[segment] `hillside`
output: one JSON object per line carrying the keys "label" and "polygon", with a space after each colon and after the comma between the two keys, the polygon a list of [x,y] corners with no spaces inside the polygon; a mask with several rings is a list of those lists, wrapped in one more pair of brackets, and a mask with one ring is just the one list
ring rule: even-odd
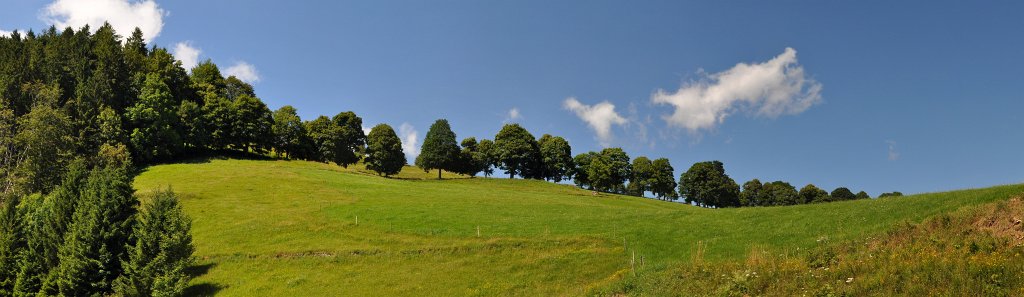
{"label": "hillside", "polygon": [[171,186],[194,221],[193,231],[199,265],[190,293],[235,296],[274,295],[446,295],[578,295],[617,284],[629,272],[633,255],[645,264],[637,270],[662,270],[693,259],[692,252],[702,245],[703,261],[746,260],[752,248],[775,251],[790,251],[813,247],[824,238],[834,242],[853,240],[888,230],[901,221],[919,222],[928,217],[969,206],[1007,199],[1024,191],[1024,184],[877,200],[863,200],[801,206],[712,210],[634,197],[600,194],[548,182],[491,178],[432,180],[422,178],[434,176],[408,166],[397,178],[382,178],[353,166],[348,169],[314,162],[234,160],[217,159],[148,167],[135,181],[135,187],[142,195],[161,187]]}

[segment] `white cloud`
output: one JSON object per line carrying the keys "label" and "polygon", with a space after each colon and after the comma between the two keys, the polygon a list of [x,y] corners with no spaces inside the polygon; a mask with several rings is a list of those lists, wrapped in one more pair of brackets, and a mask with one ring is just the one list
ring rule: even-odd
{"label": "white cloud", "polygon": [[898,151],[897,152],[895,147],[896,143],[897,142],[889,140],[891,141],[885,141],[888,145],[888,160],[893,161],[895,161],[899,159],[900,155]]}
{"label": "white cloud", "polygon": [[225,70],[225,74],[228,76],[234,76],[243,81],[252,84],[260,81],[260,77],[255,67],[251,64],[247,63],[243,61],[241,61],[230,67]]}
{"label": "white cloud", "polygon": [[399,135],[401,139],[403,152],[406,154],[407,160],[409,163],[413,163],[418,155],[420,154],[420,147],[418,143],[418,131],[411,125],[407,123],[400,124]]}
{"label": "white cloud", "polygon": [[611,125],[623,125],[628,122],[625,118],[619,115],[615,110],[615,106],[608,101],[604,101],[595,105],[590,106],[583,104],[573,97],[568,97],[563,104],[563,108],[573,112],[594,130],[599,141],[603,146],[607,146],[610,142],[612,138]]}
{"label": "white cloud", "polygon": [[675,112],[664,117],[670,125],[682,127],[694,132],[703,129],[709,129],[723,122],[727,116],[738,110],[750,111],[756,115],[770,118],[801,113],[821,100],[822,85],[810,78],[806,77],[802,66],[798,64],[795,50],[787,47],[783,53],[766,62],[753,64],[740,63],[728,70],[712,74],[705,74],[703,79],[684,84],[680,89],[672,93],[659,89],[651,98],[655,104],[669,104],[675,107]]}
{"label": "white cloud", "polygon": [[0,36],[8,36],[13,33],[12,31],[8,31],[0,29]]}
{"label": "white cloud", "polygon": [[129,36],[137,26],[142,32],[147,43],[160,34],[164,23],[162,19],[167,13],[152,0],[140,1],[116,0],[56,0],[44,9],[41,19],[49,24],[57,26],[59,30],[69,26],[77,29],[87,24],[94,30],[103,25],[104,22],[109,22],[119,35]]}
{"label": "white cloud", "polygon": [[187,41],[184,42],[180,42],[175,45],[173,50],[173,54],[176,58],[182,62],[182,66],[186,71],[190,71],[192,68],[198,64],[199,55],[200,55],[202,51],[196,47],[192,46],[191,42]]}
{"label": "white cloud", "polygon": [[509,110],[506,116],[505,122],[510,122],[522,119],[522,115],[517,107],[513,107],[513,108]]}

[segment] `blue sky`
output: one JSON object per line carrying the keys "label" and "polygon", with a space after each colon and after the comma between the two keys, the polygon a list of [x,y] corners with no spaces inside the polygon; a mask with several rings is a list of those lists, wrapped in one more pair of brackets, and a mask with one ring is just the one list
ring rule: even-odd
{"label": "blue sky", "polygon": [[[284,1],[165,1],[149,2],[53,0],[49,1],[9,1],[0,12],[0,30],[41,29],[52,24],[78,24],[105,17],[117,20],[115,26],[146,26],[150,42],[173,49],[180,43],[198,51],[198,60],[209,59],[253,82],[257,93],[273,110],[287,103],[296,107],[304,119],[351,110],[362,116],[367,127],[380,123],[405,128],[406,141],[414,134],[420,139],[435,118],[448,118],[459,137],[491,138],[505,122],[519,122],[538,136],[545,133],[567,137],[576,153],[612,146],[622,147],[632,156],[669,157],[679,174],[696,161],[723,160],[728,173],[740,183],[753,178],[788,181],[799,188],[809,182],[829,190],[842,185],[874,194],[896,190],[911,193],[1024,182],[1024,115],[1024,55],[1024,6],[1020,2],[864,1],[631,1],[517,1],[508,4],[479,1],[330,1],[299,5]],[[565,108],[568,98],[577,99],[576,109]],[[710,121],[694,121],[698,115],[710,116]]]}

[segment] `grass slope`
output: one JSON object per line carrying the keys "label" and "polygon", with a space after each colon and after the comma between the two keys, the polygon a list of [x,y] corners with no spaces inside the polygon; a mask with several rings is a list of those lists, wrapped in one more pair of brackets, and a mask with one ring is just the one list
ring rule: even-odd
{"label": "grass slope", "polygon": [[753,250],[745,260],[710,263],[698,261],[626,279],[601,293],[608,295],[673,296],[973,296],[1024,296],[1024,210],[1024,203],[1018,198],[936,215],[919,224],[902,225],[880,235],[841,243],[821,242],[820,246],[804,251],[783,253]]}
{"label": "grass slope", "polygon": [[741,260],[753,249],[788,250],[813,247],[822,237],[835,241],[851,240],[882,232],[903,221],[918,222],[933,215],[973,205],[1002,200],[1024,192],[1024,184],[920,195],[891,199],[854,201],[801,206],[712,210],[640,198],[592,193],[569,186],[537,181],[483,178],[436,180],[425,179],[436,175],[408,166],[396,179],[381,178],[355,166],[345,169],[333,165],[294,161],[214,160],[154,166],[146,169],[134,182],[141,194],[169,185],[178,193],[187,212],[194,218],[193,233],[200,265],[190,293],[233,296],[276,295],[579,295],[616,284],[629,274],[631,257],[644,258],[644,270],[660,270],[688,260],[700,241],[704,260],[713,261]]}

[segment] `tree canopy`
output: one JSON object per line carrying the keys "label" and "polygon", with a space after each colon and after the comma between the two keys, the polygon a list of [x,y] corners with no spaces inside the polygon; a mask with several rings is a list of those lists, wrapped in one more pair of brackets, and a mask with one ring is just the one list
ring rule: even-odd
{"label": "tree canopy", "polygon": [[401,147],[401,141],[391,127],[386,124],[380,124],[372,128],[367,138],[366,156],[365,161],[367,169],[377,172],[381,175],[387,176],[399,173],[407,161]]}
{"label": "tree canopy", "polygon": [[560,182],[564,179],[570,179],[572,175],[574,164],[570,145],[564,138],[545,134],[538,140],[538,145],[540,150],[541,164],[543,168],[541,175],[543,179],[555,182]]}
{"label": "tree canopy", "polygon": [[707,161],[703,162],[695,163],[691,168],[681,175],[679,186],[679,193],[685,198],[687,203],[694,203],[700,206],[711,207],[739,207],[739,187],[732,178],[725,173],[724,166],[721,161]]}
{"label": "tree canopy", "polygon": [[429,171],[434,169],[438,169],[438,179],[441,179],[442,170],[446,170],[455,172],[459,171],[461,151],[456,141],[456,136],[446,119],[439,119],[432,124],[426,135],[420,152],[415,161],[415,165],[421,168],[425,171]]}
{"label": "tree canopy", "polygon": [[515,175],[519,175],[524,178],[539,178],[538,165],[540,161],[540,153],[538,143],[532,134],[518,124],[505,124],[495,137],[494,144],[494,154],[496,162],[501,166],[499,167],[509,173],[509,178],[514,178]]}

